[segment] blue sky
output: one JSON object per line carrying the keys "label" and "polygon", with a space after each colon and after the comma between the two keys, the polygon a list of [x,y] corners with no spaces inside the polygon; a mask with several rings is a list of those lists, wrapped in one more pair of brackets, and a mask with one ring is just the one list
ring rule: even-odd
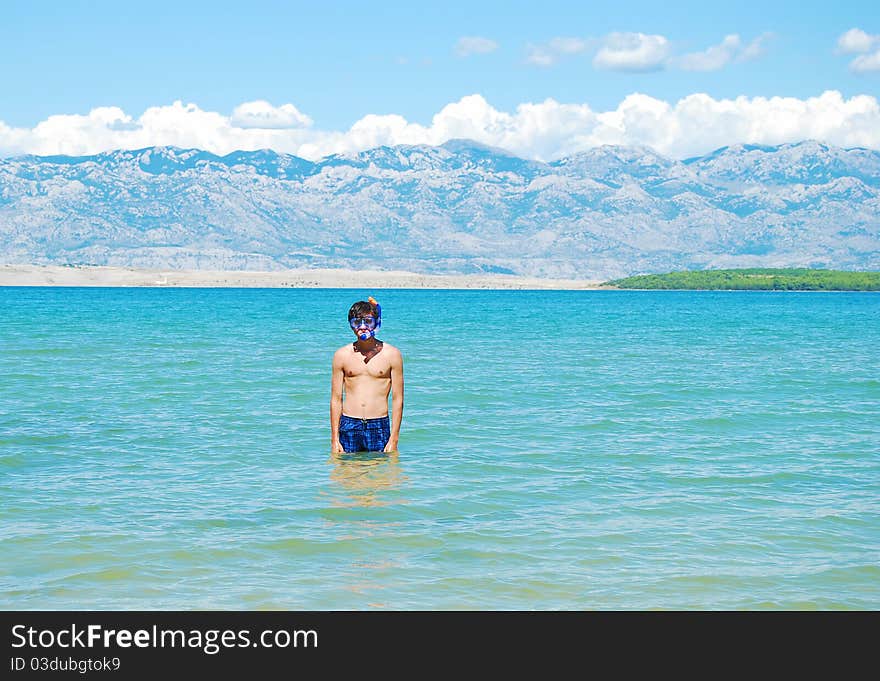
{"label": "blue sky", "polygon": [[[814,98],[831,89],[845,98],[879,95],[880,67],[853,71],[853,60],[880,52],[880,13],[875,2],[815,3],[793,2],[623,2],[619,3],[537,2],[352,3],[228,2],[25,2],[6,0],[0,6],[0,65],[3,75],[0,121],[18,135],[4,146],[26,149],[25,134],[50,116],[64,114],[86,115],[97,107],[119,107],[136,122],[146,109],[180,102],[228,117],[243,102],[264,101],[275,107],[290,104],[307,117],[315,131],[345,131],[369,114],[402,116],[409,123],[427,126],[443,107],[476,94],[497,111],[512,113],[522,103],[538,103],[550,98],[562,104],[583,104],[598,112],[615,110],[627,96],[637,93],[672,104],[698,92],[717,100],[763,97]],[[601,49],[644,40],[645,63],[601,61]],[[839,45],[842,35],[854,28],[865,34],[865,47],[843,53]]]}

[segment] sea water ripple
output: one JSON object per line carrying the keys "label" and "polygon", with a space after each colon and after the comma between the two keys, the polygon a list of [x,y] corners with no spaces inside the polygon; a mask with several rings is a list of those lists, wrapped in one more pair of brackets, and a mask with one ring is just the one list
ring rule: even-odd
{"label": "sea water ripple", "polygon": [[[0,288],[0,533],[2,606],[23,609],[261,609],[754,609],[875,609],[880,601],[880,295],[864,293],[322,290]],[[330,455],[327,425],[331,353],[349,340],[344,315],[352,301],[372,293],[384,305],[383,337],[404,351],[406,408],[399,454]]]}

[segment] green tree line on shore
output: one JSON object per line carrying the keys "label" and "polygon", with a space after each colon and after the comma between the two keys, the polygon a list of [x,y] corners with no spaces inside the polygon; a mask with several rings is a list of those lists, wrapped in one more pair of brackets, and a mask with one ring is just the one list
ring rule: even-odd
{"label": "green tree line on shore", "polygon": [[717,270],[681,271],[661,274],[638,275],[607,282],[606,285],[624,289],[744,290],[842,291],[880,291],[880,271],[847,271],[801,268],[747,268]]}

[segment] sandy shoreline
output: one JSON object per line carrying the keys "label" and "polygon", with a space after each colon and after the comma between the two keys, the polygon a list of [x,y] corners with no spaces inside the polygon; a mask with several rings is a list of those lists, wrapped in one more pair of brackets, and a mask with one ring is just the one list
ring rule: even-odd
{"label": "sandy shoreline", "polygon": [[107,287],[219,287],[242,288],[372,288],[501,289],[546,289],[573,290],[605,288],[600,281],[547,279],[502,275],[428,275],[399,271],[358,271],[325,269],[260,272],[252,271],[204,271],[150,270],[118,267],[86,266],[0,265],[0,286],[84,286]]}

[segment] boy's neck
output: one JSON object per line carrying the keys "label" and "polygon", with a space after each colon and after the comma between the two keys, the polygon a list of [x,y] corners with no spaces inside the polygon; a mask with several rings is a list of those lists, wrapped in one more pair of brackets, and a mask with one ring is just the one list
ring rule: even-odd
{"label": "boy's neck", "polygon": [[356,350],[363,352],[367,352],[376,348],[381,345],[381,341],[380,341],[373,336],[366,340],[362,340],[358,339],[353,344]]}

